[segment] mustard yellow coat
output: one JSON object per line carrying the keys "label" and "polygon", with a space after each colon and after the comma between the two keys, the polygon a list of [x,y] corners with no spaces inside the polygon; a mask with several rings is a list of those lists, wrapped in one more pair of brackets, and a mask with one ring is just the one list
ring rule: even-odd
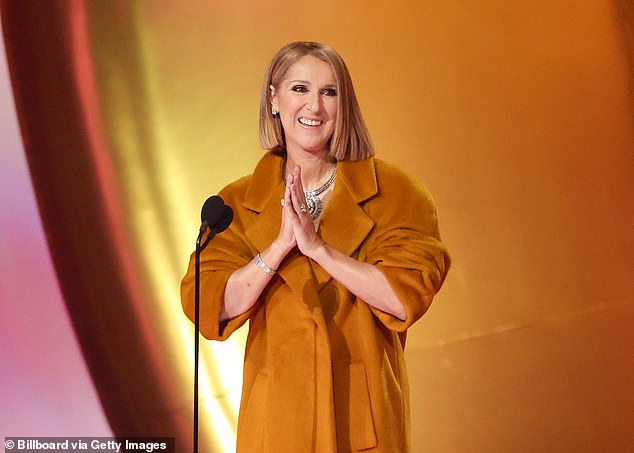
{"label": "mustard yellow coat", "polygon": [[[318,232],[327,244],[352,257],[379,267],[406,308],[407,319],[401,320],[367,305],[334,280],[317,264],[295,250],[284,261],[254,307],[246,313],[224,323],[218,322],[225,284],[232,272],[253,260],[256,254],[269,246],[278,234],[281,220],[280,200],[284,192],[281,157],[267,152],[252,174],[225,187],[220,194],[236,213],[231,227],[216,237],[201,257],[201,332],[207,339],[224,340],[250,319],[245,355],[242,397],[238,424],[237,449],[238,453],[328,453],[358,451],[403,453],[410,450],[409,392],[403,351],[406,331],[427,309],[443,281],[449,266],[449,259],[439,237],[435,207],[428,192],[392,165],[374,158],[353,162],[339,162],[334,192],[322,217]],[[182,284],[182,302],[185,313],[193,320],[194,302],[194,255]]]}

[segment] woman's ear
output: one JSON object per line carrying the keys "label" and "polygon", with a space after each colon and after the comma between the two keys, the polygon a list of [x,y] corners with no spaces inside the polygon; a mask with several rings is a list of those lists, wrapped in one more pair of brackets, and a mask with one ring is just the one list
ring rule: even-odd
{"label": "woman's ear", "polygon": [[270,97],[271,109],[274,115],[278,112],[279,112],[278,105],[278,100],[275,88],[273,85],[269,85],[270,93]]}

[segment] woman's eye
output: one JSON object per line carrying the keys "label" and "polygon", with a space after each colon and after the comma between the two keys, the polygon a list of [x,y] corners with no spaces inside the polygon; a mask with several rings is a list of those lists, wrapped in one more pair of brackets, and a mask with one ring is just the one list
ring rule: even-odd
{"label": "woman's eye", "polygon": [[328,88],[323,91],[323,94],[327,96],[337,96],[337,93],[336,89],[332,88]]}
{"label": "woman's eye", "polygon": [[308,91],[306,87],[303,85],[297,85],[293,87],[292,90],[293,91],[301,93],[304,93]]}

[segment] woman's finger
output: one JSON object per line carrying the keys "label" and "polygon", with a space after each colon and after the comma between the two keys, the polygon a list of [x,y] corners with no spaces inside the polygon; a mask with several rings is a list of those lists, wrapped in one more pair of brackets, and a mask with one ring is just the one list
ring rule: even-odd
{"label": "woman's finger", "polygon": [[293,173],[293,182],[291,185],[291,192],[293,196],[293,202],[298,213],[299,214],[308,214],[308,208],[304,193],[303,188],[301,181],[301,172],[299,167],[296,167]]}
{"label": "woman's finger", "polygon": [[294,179],[294,183],[298,186],[298,190],[302,193],[303,193],[303,186],[301,178],[301,168],[298,166],[296,166],[293,172]]}
{"label": "woman's finger", "polygon": [[302,184],[301,179],[301,168],[297,165],[292,172],[292,176],[291,191],[294,196],[293,200],[295,205],[296,211],[298,214],[307,212],[307,204],[305,198]]}
{"label": "woman's finger", "polygon": [[297,215],[302,215],[308,212],[304,194],[298,189],[297,184],[293,183],[291,186],[291,197],[294,209]]}
{"label": "woman's finger", "polygon": [[292,206],[291,191],[290,184],[287,184],[285,188],[284,199],[284,207],[292,210]]}

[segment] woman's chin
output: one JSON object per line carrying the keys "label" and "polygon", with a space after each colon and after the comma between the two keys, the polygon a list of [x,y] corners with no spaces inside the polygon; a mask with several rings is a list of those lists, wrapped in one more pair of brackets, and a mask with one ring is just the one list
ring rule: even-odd
{"label": "woman's chin", "polygon": [[329,150],[328,142],[307,142],[303,143],[299,143],[294,146],[288,146],[288,151],[292,153],[295,152],[303,153],[307,153],[315,155],[324,154],[328,154]]}

